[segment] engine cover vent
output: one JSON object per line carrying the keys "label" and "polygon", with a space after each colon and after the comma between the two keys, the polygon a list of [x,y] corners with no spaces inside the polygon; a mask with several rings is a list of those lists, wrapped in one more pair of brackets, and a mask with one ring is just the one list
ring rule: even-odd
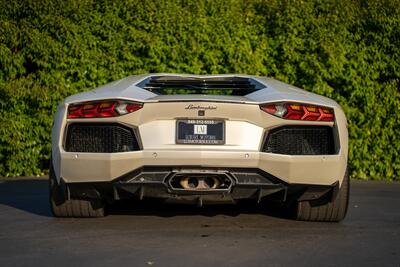
{"label": "engine cover vent", "polygon": [[202,78],[186,76],[181,76],[170,75],[166,76],[152,76],[137,84],[138,87],[160,95],[200,94],[244,96],[264,88],[264,85],[252,78],[231,76],[215,77],[206,77]]}

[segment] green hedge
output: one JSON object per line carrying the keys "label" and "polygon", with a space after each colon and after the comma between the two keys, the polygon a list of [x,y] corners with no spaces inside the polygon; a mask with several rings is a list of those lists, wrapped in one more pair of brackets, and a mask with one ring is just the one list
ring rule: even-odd
{"label": "green hedge", "polygon": [[1,0],[0,8],[0,175],[7,176],[44,174],[47,170],[51,147],[50,140],[52,116],[58,103],[65,97],[132,74],[155,72],[170,72],[203,74],[218,73],[243,73],[269,76],[332,98],[341,104],[348,116],[350,135],[350,176],[365,179],[399,180],[400,168],[400,1],[369,0],[351,1],[311,0],[307,1],[247,0],[215,1],[211,0],[117,1],[72,0],[68,1],[25,0],[11,1]]}

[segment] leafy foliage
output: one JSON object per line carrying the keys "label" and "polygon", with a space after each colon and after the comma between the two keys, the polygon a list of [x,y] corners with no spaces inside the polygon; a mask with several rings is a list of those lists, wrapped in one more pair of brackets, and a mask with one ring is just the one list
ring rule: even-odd
{"label": "leafy foliage", "polygon": [[400,168],[400,51],[400,4],[398,0],[323,1],[319,0],[300,1],[290,0],[233,0],[223,1],[201,0],[130,1],[60,0],[20,0],[12,1],[0,0],[0,90],[0,175],[39,175],[46,171],[50,153],[50,136],[53,114],[58,103],[65,97],[132,74],[155,72],[169,72],[207,74],[214,73],[242,73],[271,76],[283,81],[332,98],[342,105],[348,117],[350,134],[350,169],[352,177],[399,180]]}

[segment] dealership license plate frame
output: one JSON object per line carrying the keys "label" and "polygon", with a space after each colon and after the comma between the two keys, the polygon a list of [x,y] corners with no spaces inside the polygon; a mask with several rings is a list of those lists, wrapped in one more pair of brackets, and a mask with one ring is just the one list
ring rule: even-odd
{"label": "dealership license plate frame", "polygon": [[[199,145],[225,145],[225,120],[219,119],[176,119],[176,132],[175,137],[176,144]],[[207,125],[207,134],[194,134],[194,125]],[[181,126],[184,125],[191,128],[193,124],[193,129],[190,134],[191,136],[185,135],[185,138],[181,138],[182,131],[186,131]],[[217,129],[217,134],[208,134],[208,131],[214,132],[216,130],[212,128],[220,127],[220,130]],[[212,136],[216,136],[214,140]],[[187,132],[188,130],[186,127]]]}

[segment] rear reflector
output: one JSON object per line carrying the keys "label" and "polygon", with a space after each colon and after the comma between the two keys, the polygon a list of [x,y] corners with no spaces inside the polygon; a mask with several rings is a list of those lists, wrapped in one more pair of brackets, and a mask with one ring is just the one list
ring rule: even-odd
{"label": "rear reflector", "polygon": [[334,121],[334,112],[332,108],[325,107],[305,104],[293,103],[274,103],[272,104],[268,104],[260,105],[260,109],[268,113],[284,119],[293,120],[319,121]]}
{"label": "rear reflector", "polygon": [[105,101],[87,102],[79,103],[75,104],[71,104],[68,108],[68,114],[67,119],[85,118],[99,118],[114,117],[131,113],[140,109],[143,107],[143,104],[139,103],[125,101],[113,100],[103,100]]}

